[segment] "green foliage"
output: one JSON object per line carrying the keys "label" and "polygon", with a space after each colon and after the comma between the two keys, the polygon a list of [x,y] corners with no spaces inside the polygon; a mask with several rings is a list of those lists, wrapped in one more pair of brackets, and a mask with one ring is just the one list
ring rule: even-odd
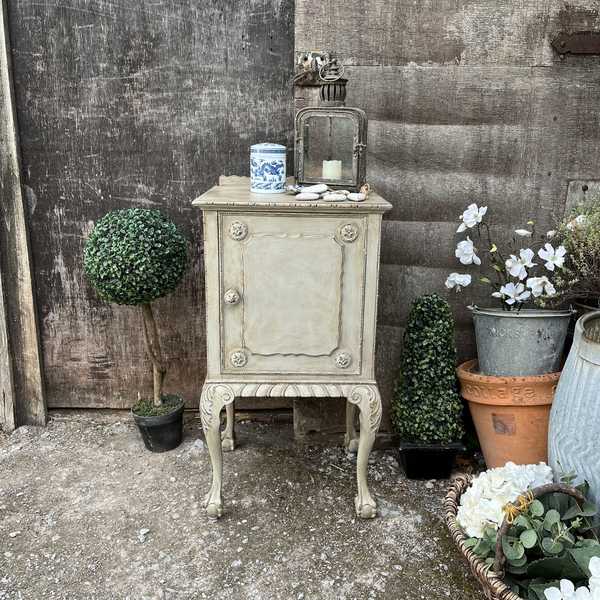
{"label": "green foliage", "polygon": [[[591,557],[600,556],[600,543],[590,520],[596,513],[596,507],[588,501],[580,507],[573,498],[561,493],[553,493],[534,501],[516,517],[501,543],[506,560],[505,569],[505,582],[522,597],[533,600],[546,600],[543,591],[564,577],[577,584],[585,584],[590,575],[588,567]],[[493,527],[486,527],[483,538],[470,538],[467,543],[474,553],[491,566],[494,562],[497,532]],[[577,487],[584,495],[587,491],[587,483]]]}
{"label": "green foliage", "polygon": [[421,296],[412,306],[404,336],[404,346],[399,377],[395,391],[392,409],[393,424],[404,442],[449,443],[460,440],[464,433],[461,416],[463,408],[458,391],[455,372],[456,354],[454,343],[454,320],[448,303],[436,294]]}
{"label": "green foliage", "polygon": [[556,236],[551,241],[555,247],[560,244],[564,245],[568,253],[566,257],[565,267],[557,273],[554,283],[558,293],[554,300],[563,302],[579,300],[596,307],[600,307],[600,199],[577,206],[558,226]]}
{"label": "green foliage", "polygon": [[139,416],[161,416],[172,412],[178,409],[183,402],[182,398],[176,395],[162,395],[162,403],[160,406],[156,406],[151,399],[140,399],[132,408],[133,413]]}
{"label": "green foliage", "polygon": [[99,220],[87,240],[84,252],[84,268],[87,276],[102,299],[119,304],[135,305],[148,303],[173,291],[183,276],[187,263],[187,242],[174,223],[156,210],[134,208],[111,211]]}

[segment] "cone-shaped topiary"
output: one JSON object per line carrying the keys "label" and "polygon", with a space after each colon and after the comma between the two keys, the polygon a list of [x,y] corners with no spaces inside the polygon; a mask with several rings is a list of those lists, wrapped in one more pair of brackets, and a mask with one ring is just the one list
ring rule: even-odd
{"label": "cone-shaped topiary", "polygon": [[455,372],[456,352],[454,341],[454,320],[448,303],[436,294],[419,297],[412,306],[404,336],[404,345],[399,378],[396,385],[392,409],[392,418],[394,426],[403,441],[433,444],[443,444],[460,441],[464,433],[461,415],[462,411],[462,402],[459,395]]}
{"label": "cone-shaped topiary", "polygon": [[147,349],[153,363],[154,385],[154,406],[159,407],[161,403],[162,385],[166,370],[160,346],[158,332],[152,309],[151,302],[173,291],[181,280],[187,265],[187,242],[174,223],[157,210],[132,208],[109,212],[97,222],[86,242],[84,253],[84,269],[88,278],[102,299],[119,304],[141,305],[144,319],[144,331]]}

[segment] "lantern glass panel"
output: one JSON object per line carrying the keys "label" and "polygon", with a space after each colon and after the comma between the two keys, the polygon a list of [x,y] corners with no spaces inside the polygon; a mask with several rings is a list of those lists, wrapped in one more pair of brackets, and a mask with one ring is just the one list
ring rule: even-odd
{"label": "lantern glass panel", "polygon": [[322,180],[340,183],[352,183],[354,170],[353,159],[353,150],[355,141],[356,127],[355,119],[348,115],[313,115],[307,117],[304,122],[303,141],[303,154],[304,176],[307,180]]}

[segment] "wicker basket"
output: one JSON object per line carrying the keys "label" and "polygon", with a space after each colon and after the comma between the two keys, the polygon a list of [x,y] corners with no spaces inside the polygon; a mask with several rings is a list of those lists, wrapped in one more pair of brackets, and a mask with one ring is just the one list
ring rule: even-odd
{"label": "wicker basket", "polygon": [[[467,560],[473,574],[482,585],[486,596],[490,600],[524,600],[516,594],[503,582],[505,557],[502,552],[501,539],[509,531],[509,522],[505,519],[498,532],[498,543],[496,547],[496,558],[492,569],[470,549],[465,546],[466,537],[458,524],[456,518],[461,496],[471,484],[473,479],[470,475],[454,479],[449,489],[444,502],[445,519],[453,539],[461,552]],[[581,505],[585,500],[584,496],[575,488],[561,484],[549,484],[532,489],[532,497],[539,498],[549,493],[558,492],[573,496]]]}

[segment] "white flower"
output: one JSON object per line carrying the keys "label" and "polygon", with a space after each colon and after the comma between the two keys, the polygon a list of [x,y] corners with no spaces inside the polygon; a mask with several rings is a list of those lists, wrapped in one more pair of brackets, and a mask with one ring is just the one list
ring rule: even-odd
{"label": "white flower", "polygon": [[553,482],[552,468],[543,463],[536,465],[519,465],[509,462],[504,467],[491,469],[480,474],[462,496],[457,514],[457,521],[469,537],[482,537],[486,525],[498,529],[503,520],[504,516],[503,507],[509,502],[516,500],[525,490]]}
{"label": "white flower", "polygon": [[545,267],[550,271],[554,271],[555,267],[562,268],[565,261],[565,256],[567,252],[565,247],[561,245],[556,250],[550,243],[546,243],[545,246],[538,251],[538,256],[545,261]]}
{"label": "white flower", "polygon": [[498,292],[494,292],[491,296],[498,298],[506,298],[505,301],[508,305],[512,305],[516,303],[521,303],[528,299],[531,295],[530,291],[526,290],[525,286],[521,283],[515,284],[511,282],[510,283],[503,285]]}
{"label": "white flower", "polygon": [[456,292],[460,292],[463,287],[466,287],[471,284],[472,278],[470,274],[451,273],[446,280],[445,285],[448,289],[456,288]]}
{"label": "white flower", "polygon": [[553,284],[549,280],[545,275],[541,277],[532,277],[528,279],[526,283],[527,287],[532,290],[532,295],[537,298],[545,294],[546,296],[551,297],[556,295],[556,290]]}
{"label": "white flower", "polygon": [[531,268],[537,264],[532,262],[535,255],[534,251],[528,248],[529,249],[521,249],[519,259],[514,255],[510,255],[510,258],[505,261],[505,267],[512,277],[518,277],[521,281],[527,277],[527,272],[526,268]]}
{"label": "white flower", "polygon": [[457,230],[457,234],[463,232],[467,230],[467,228],[472,228],[478,224],[482,222],[483,217],[487,211],[487,207],[483,207],[479,208],[477,204],[473,203],[474,204],[469,205],[459,218],[463,221]]}
{"label": "white flower", "polygon": [[588,221],[588,219],[586,215],[578,215],[578,216],[569,222],[566,226],[568,230],[573,230],[582,226],[586,225]]}
{"label": "white flower", "polygon": [[518,236],[523,237],[530,237],[532,236],[532,232],[528,230],[524,229],[516,229],[515,232]]}
{"label": "white flower", "polygon": [[600,557],[591,557],[589,564],[589,568],[591,575],[589,582],[589,586],[590,590],[593,594],[597,594],[600,599]]}
{"label": "white flower", "polygon": [[459,260],[462,264],[467,265],[472,264],[481,265],[481,260],[476,254],[476,250],[473,243],[468,236],[467,239],[458,243],[456,248],[455,255]]}
{"label": "white flower", "polygon": [[[560,579],[560,589],[555,587],[547,588],[544,592],[547,600],[574,600],[577,598],[575,594],[575,586],[570,580],[564,579]],[[588,596],[582,596],[582,598],[590,598],[588,589],[586,588]]]}
{"label": "white flower", "polygon": [[556,230],[551,230],[546,233],[546,237],[549,239],[552,239],[556,234],[557,233]]}

